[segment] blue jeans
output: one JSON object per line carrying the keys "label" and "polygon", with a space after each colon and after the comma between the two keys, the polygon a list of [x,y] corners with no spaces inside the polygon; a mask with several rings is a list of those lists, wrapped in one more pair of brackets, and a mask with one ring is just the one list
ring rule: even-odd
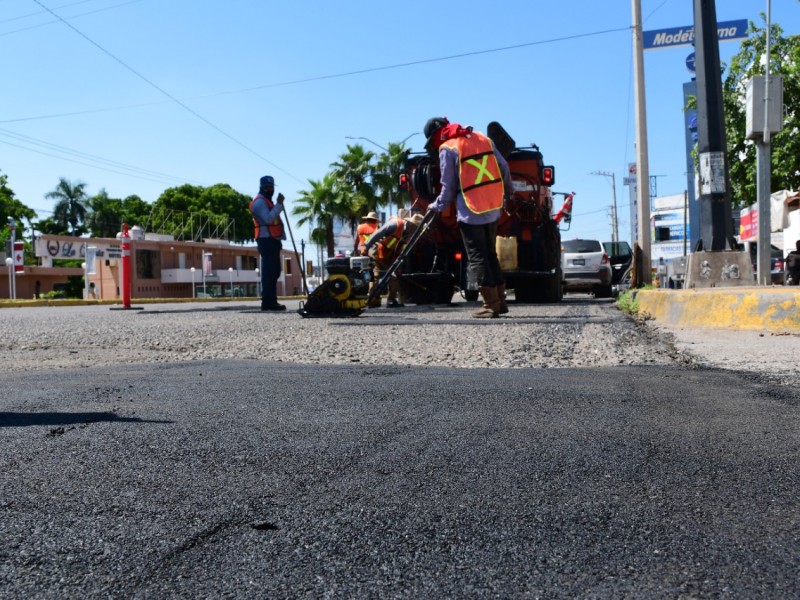
{"label": "blue jeans", "polygon": [[257,238],[257,245],[261,259],[262,307],[274,306],[277,302],[277,292],[276,287],[282,271],[281,262],[281,251],[282,247],[281,240],[273,238]]}

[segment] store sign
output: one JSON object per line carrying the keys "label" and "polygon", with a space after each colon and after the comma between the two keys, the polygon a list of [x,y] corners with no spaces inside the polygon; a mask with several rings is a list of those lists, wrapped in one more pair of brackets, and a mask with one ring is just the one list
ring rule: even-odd
{"label": "store sign", "polygon": [[740,215],[740,222],[739,231],[740,241],[757,241],[758,235],[758,214],[757,205],[754,205],[746,209],[742,209]]}

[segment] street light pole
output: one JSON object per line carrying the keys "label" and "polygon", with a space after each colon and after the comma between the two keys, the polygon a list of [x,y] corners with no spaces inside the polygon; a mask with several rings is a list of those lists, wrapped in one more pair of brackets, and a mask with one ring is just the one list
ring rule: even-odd
{"label": "street light pole", "polygon": [[612,241],[613,243],[619,242],[617,209],[616,191],[615,180],[615,175],[613,172],[595,171],[589,174],[594,175],[609,177],[611,178],[613,203],[612,206]]}
{"label": "street light pole", "polygon": [[206,257],[210,257],[212,253],[207,253],[203,252],[202,255],[202,267],[201,265],[202,273],[203,291],[204,297],[208,297],[206,279]]}
{"label": "street light pole", "polygon": [[[384,147],[370,139],[366,137],[360,136],[345,136],[346,139],[363,140],[368,142],[374,145],[379,148],[385,152],[389,151]],[[414,136],[419,134],[419,132],[413,132],[404,138],[399,144],[403,144],[409,139]]]}
{"label": "street light pole", "polygon": [[14,263],[13,258],[8,257],[4,260],[8,269],[9,287],[9,300],[13,300],[12,272],[14,267]]}
{"label": "street light pole", "polygon": [[230,296],[233,297],[233,273],[234,269],[231,267],[228,268],[229,273],[230,283]]}
{"label": "street light pole", "polygon": [[190,270],[192,275],[192,289],[193,293],[192,297],[196,299],[196,293],[195,276],[196,268],[191,266]]}
{"label": "street light pole", "polygon": [[368,142],[374,145],[379,148],[385,152],[389,151],[384,147],[370,139],[362,136],[345,136],[346,139],[361,140],[367,141]]}

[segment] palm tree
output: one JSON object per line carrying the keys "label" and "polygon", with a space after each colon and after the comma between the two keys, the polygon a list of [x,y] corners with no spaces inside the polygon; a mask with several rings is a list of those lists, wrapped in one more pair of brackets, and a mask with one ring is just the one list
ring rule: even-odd
{"label": "palm tree", "polygon": [[347,145],[347,152],[339,156],[339,160],[329,165],[334,169],[333,173],[341,182],[342,202],[349,207],[349,212],[346,216],[350,221],[351,228],[354,230],[360,216],[370,211],[376,210],[378,201],[372,182],[375,154],[359,144]]}
{"label": "palm tree", "polygon": [[395,143],[389,142],[386,152],[380,154],[374,171],[373,180],[379,191],[379,203],[386,206],[393,205],[400,209],[410,201],[408,190],[400,188],[399,183],[400,175],[405,171],[405,162],[409,152],[406,148],[404,142]]}
{"label": "palm tree", "polygon": [[53,220],[61,226],[63,230],[70,229],[71,235],[78,236],[81,232],[78,228],[84,223],[87,211],[85,204],[87,197],[85,190],[87,184],[82,182],[74,184],[62,177],[54,191],[46,193],[45,198],[58,200],[54,209]]}
{"label": "palm tree", "polygon": [[334,231],[333,227],[335,218],[348,218],[350,213],[350,207],[343,202],[339,178],[333,173],[327,173],[321,181],[307,180],[312,189],[299,191],[299,196],[295,201],[293,214],[299,217],[298,226],[309,224],[313,226],[310,232],[311,242],[326,246],[329,257],[333,255],[335,250],[334,245]]}

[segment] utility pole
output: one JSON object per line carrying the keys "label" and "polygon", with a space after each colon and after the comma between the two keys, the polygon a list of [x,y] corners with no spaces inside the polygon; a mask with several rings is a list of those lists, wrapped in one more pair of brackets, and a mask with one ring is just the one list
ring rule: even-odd
{"label": "utility pole", "polygon": [[723,115],[723,103],[716,14],[714,0],[694,0],[698,130],[698,151],[700,179],[701,237],[704,250],[721,251],[726,249],[732,237],[732,223],[726,140]]}
{"label": "utility pole", "polygon": [[757,156],[757,196],[758,218],[757,273],[758,285],[771,285],[771,157],[769,115],[770,101],[770,62],[771,22],[771,1],[767,0],[767,15],[765,56],[766,54],[764,85],[764,120],[763,135],[755,140]]}
{"label": "utility pole", "polygon": [[612,220],[612,242],[616,243],[619,241],[618,226],[617,201],[616,196],[615,175],[613,172],[595,171],[589,174],[594,175],[609,177],[611,178],[613,203],[611,208],[612,210],[611,216]]}
{"label": "utility pole", "polygon": [[641,0],[632,0],[633,24],[633,47],[635,90],[636,136],[637,178],[638,228],[637,234],[638,242],[641,252],[641,272],[637,277],[640,283],[648,285],[652,281],[650,222],[649,174],[646,117],[642,22],[641,13]]}

